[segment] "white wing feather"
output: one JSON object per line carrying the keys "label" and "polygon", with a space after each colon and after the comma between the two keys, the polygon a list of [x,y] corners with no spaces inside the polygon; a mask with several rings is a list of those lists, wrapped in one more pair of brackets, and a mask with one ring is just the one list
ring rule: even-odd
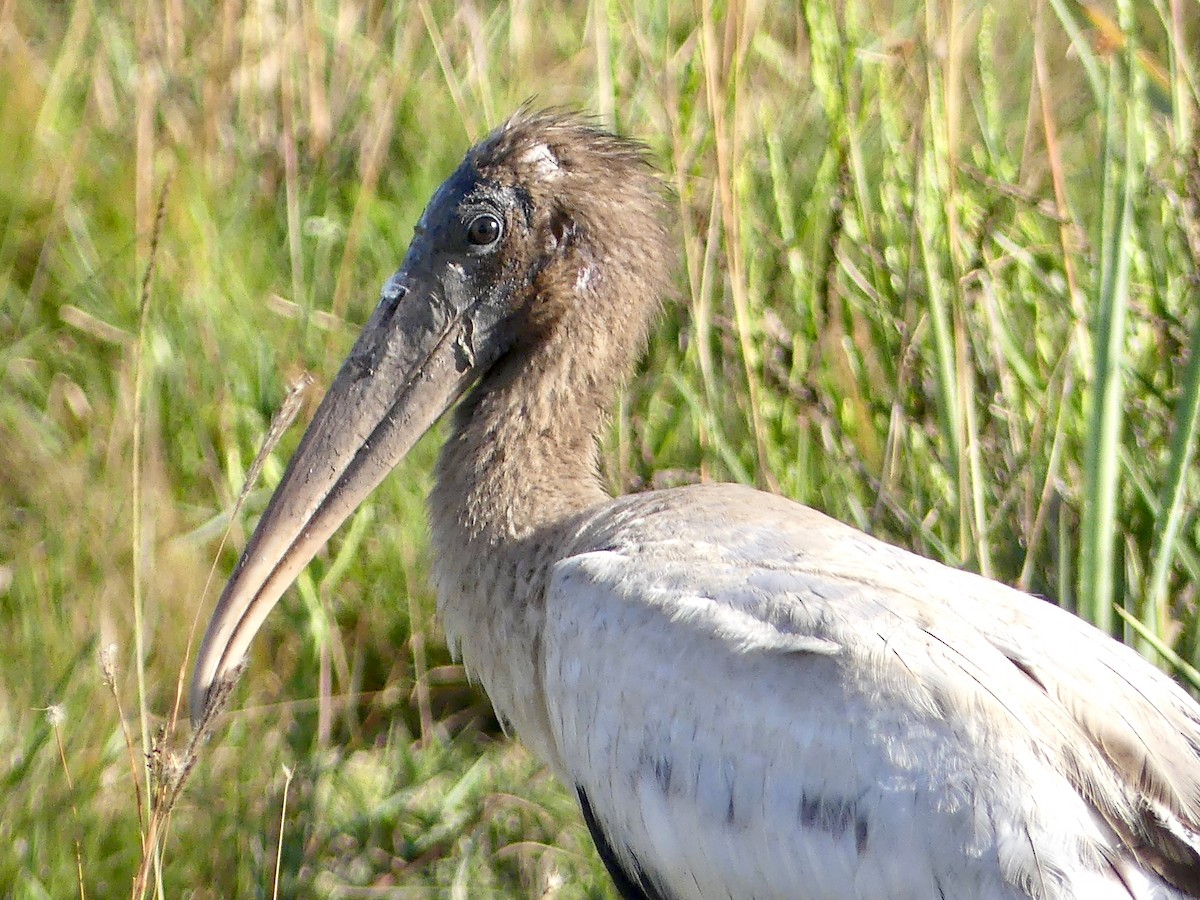
{"label": "white wing feather", "polygon": [[[893,898],[1182,898],[1133,857],[1114,828],[1138,817],[1139,792],[1106,755],[1103,738],[1123,753],[1148,734],[1164,758],[1162,803],[1195,803],[1198,729],[1187,696],[1138,657],[1050,604],[898,550],[796,504],[725,485],[626,497],[577,534],[570,553],[555,566],[546,599],[542,654],[546,701],[558,769],[587,795],[600,826],[630,871],[639,865],[667,897]],[[1148,693],[1170,710],[1127,709],[1123,725],[1111,701]],[[703,527],[680,526],[682,499],[688,508]],[[1172,819],[1194,843],[1194,829]]]}

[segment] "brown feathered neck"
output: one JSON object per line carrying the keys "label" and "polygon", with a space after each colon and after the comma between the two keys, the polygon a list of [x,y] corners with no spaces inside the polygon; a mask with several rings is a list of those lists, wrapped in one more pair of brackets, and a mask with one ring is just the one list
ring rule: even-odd
{"label": "brown feathered neck", "polygon": [[644,350],[647,332],[669,281],[671,252],[664,224],[664,191],[642,145],[611,135],[586,119],[565,114],[520,112],[468,153],[467,158],[484,178],[512,187],[522,202],[520,235],[514,236],[510,269],[529,275],[515,323],[514,345],[458,408],[451,437],[442,452],[430,508],[435,541],[447,545],[481,540],[493,546],[568,516],[606,497],[599,480],[597,442],[618,389]]}

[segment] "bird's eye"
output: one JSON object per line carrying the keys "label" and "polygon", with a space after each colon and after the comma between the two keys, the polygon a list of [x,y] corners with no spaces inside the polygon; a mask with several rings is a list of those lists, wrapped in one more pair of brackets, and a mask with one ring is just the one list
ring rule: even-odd
{"label": "bird's eye", "polygon": [[496,242],[501,235],[501,224],[497,217],[491,214],[483,214],[476,216],[467,226],[467,237],[470,243],[476,246],[487,246]]}

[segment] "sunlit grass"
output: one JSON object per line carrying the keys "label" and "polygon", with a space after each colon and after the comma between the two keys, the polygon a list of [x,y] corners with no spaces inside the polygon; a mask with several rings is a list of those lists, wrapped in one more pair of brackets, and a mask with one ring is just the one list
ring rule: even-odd
{"label": "sunlit grass", "polygon": [[[871,4],[727,5],[395,3],[47,4],[20,0],[0,7],[0,821],[0,894],[23,897],[127,895],[151,844],[145,757],[173,709],[193,618],[205,616],[298,436],[286,433],[255,481],[252,462],[290,388],[307,373],[324,385],[401,257],[423,203],[472,140],[525,100],[582,107],[649,144],[673,185],[679,287],[604,447],[613,490],[733,478],[782,492],[898,543],[1041,593],[1132,639],[1164,667],[1200,664],[1195,454],[1200,407],[1200,164],[1197,139],[1200,24],[1193,1]],[[570,797],[518,746],[499,737],[485,701],[447,656],[431,610],[423,506],[437,437],[422,444],[299,580],[256,643],[249,669],[162,830],[146,896],[272,896],[298,896],[612,896]],[[186,725],[158,747],[186,748]]]}

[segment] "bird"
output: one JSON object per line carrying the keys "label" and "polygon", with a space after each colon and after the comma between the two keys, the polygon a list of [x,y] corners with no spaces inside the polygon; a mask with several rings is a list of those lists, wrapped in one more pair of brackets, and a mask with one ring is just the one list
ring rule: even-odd
{"label": "bird", "polygon": [[220,597],[197,656],[191,690],[192,718],[204,716],[219,685],[236,676],[257,629],[304,566],[442,414],[454,408],[427,505],[438,610],[450,648],[487,692],[504,731],[515,734],[574,794],[602,861],[625,900],[806,898],[812,900],[1179,898],[1200,896],[1200,708],[1187,692],[1131,649],[1060,607],[995,581],[915,555],[778,495],[735,484],[703,483],[611,497],[601,481],[598,446],[620,386],[632,375],[675,274],[666,189],[647,148],[576,112],[524,107],[476,144],[429,200],[404,258],[320,404]]}

